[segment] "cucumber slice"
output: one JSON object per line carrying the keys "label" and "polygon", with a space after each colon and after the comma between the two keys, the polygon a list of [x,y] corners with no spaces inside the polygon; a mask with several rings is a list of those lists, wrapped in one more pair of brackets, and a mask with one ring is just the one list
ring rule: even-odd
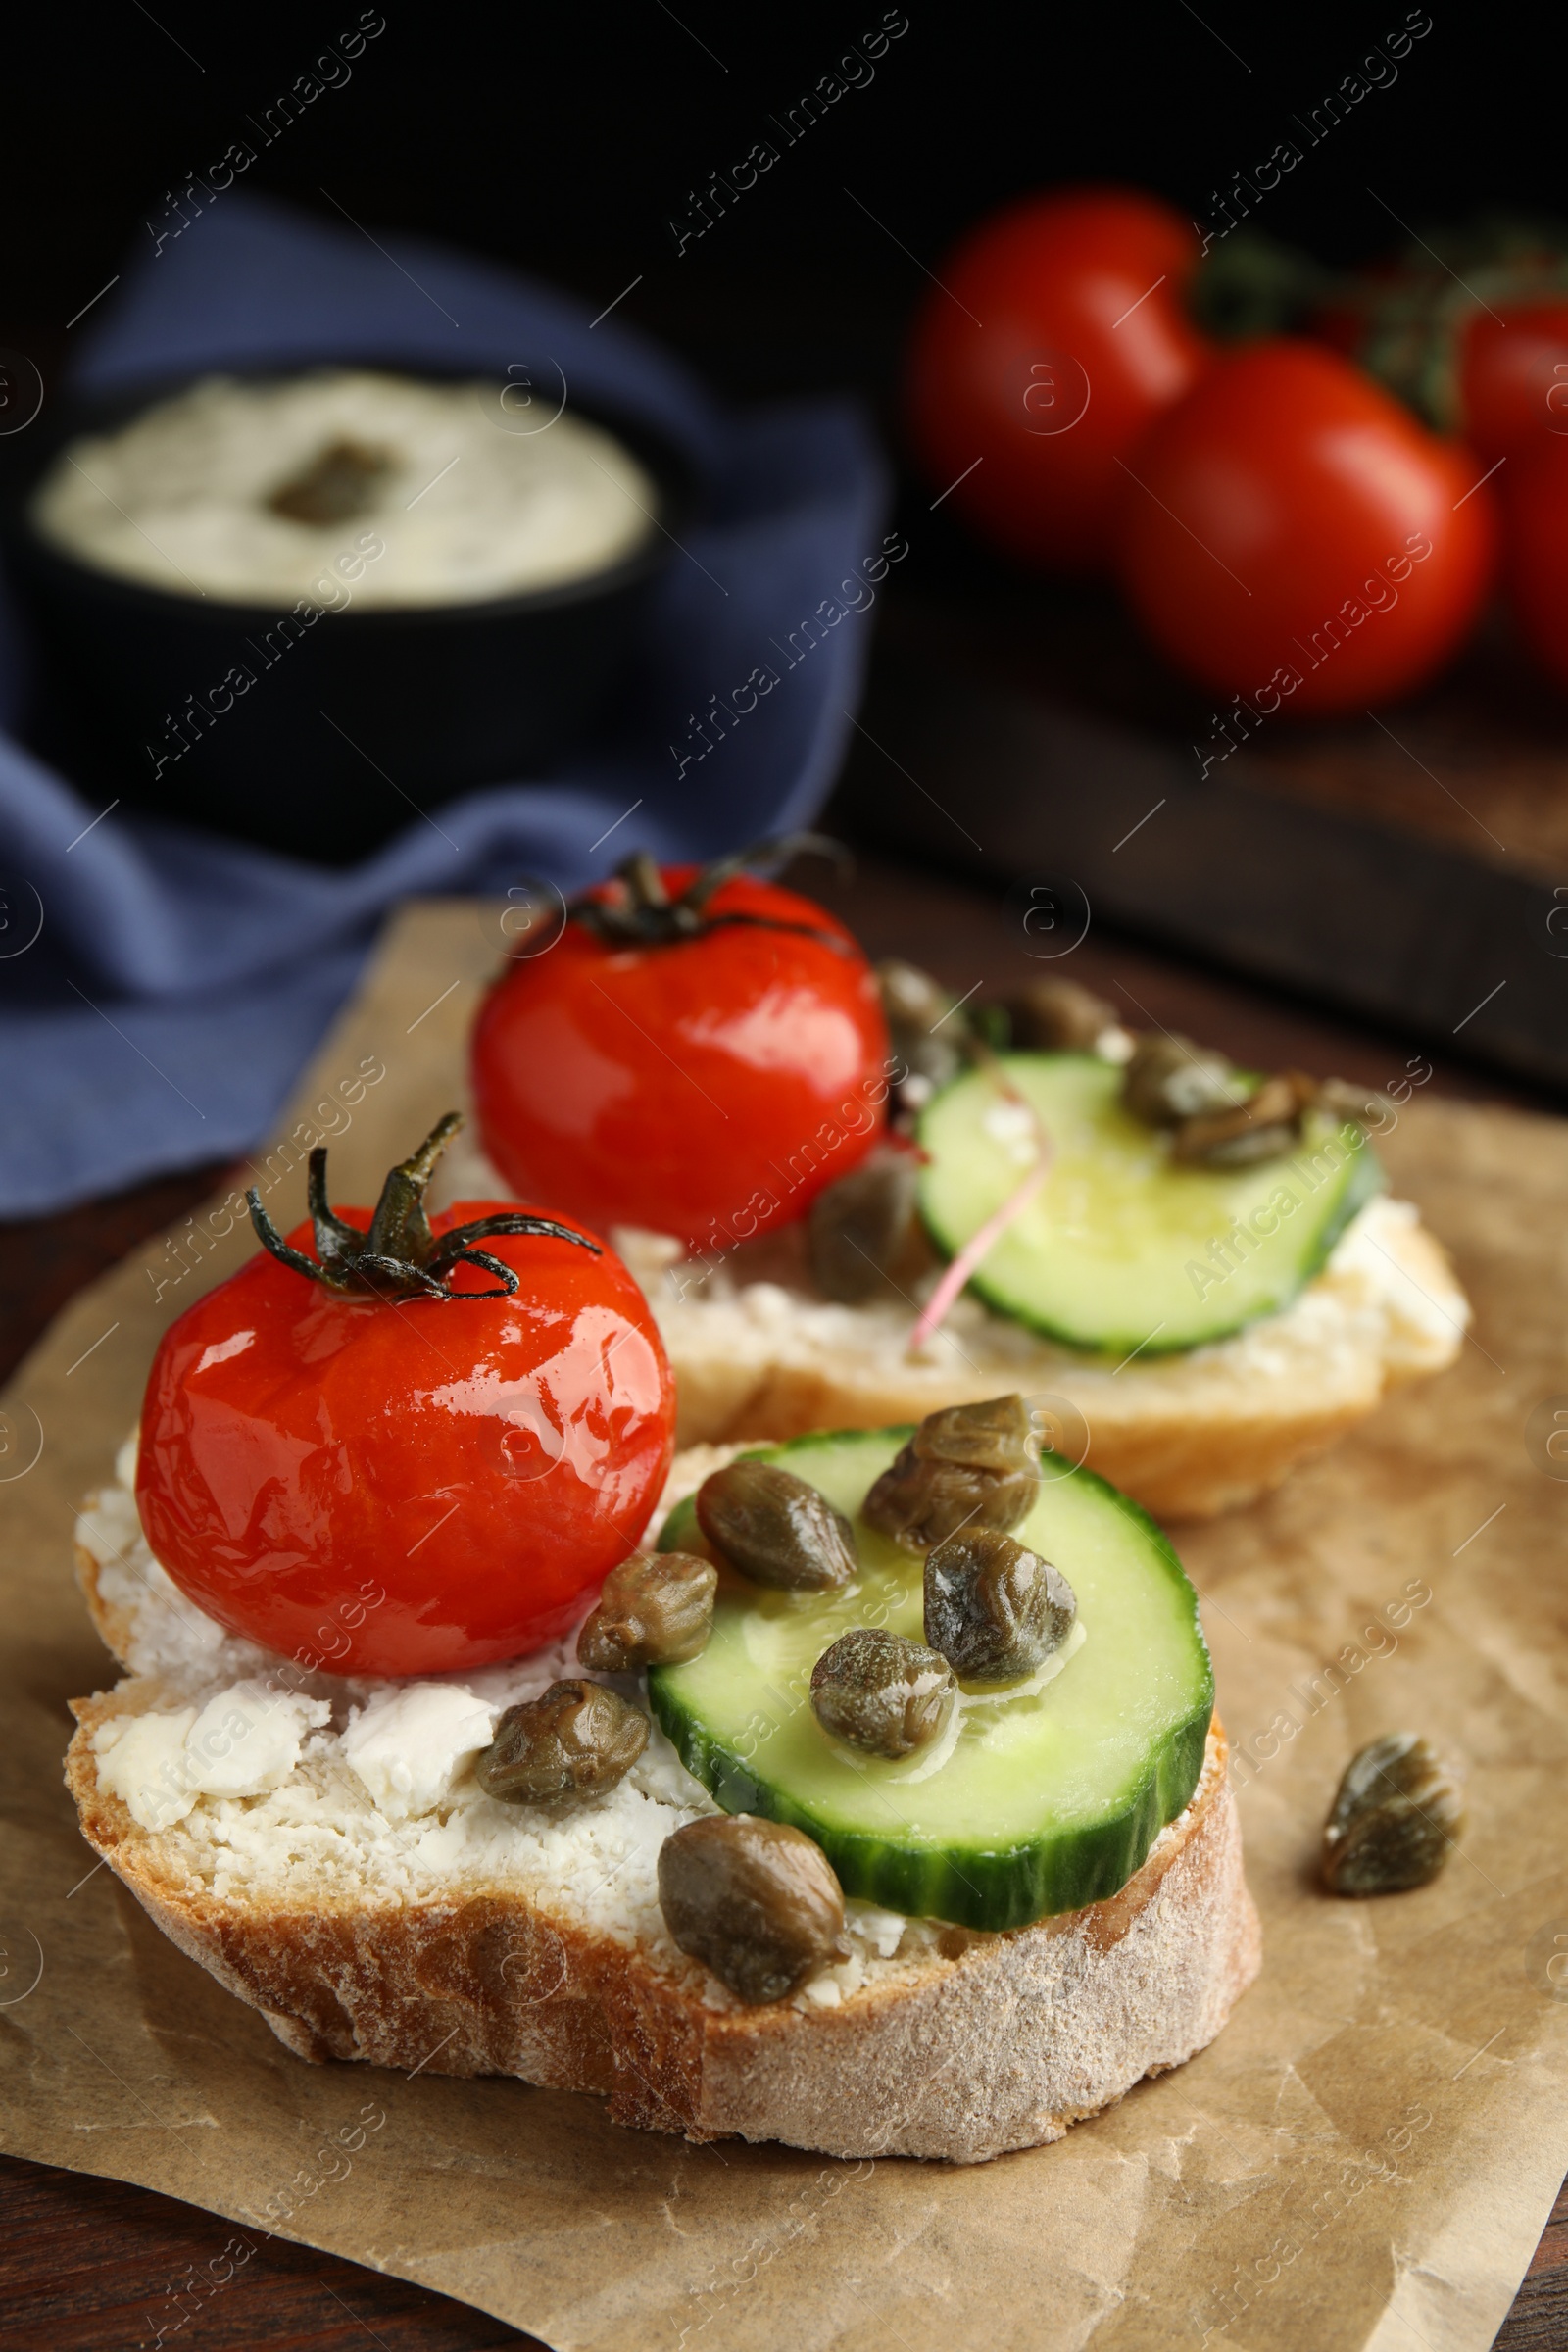
{"label": "cucumber slice", "polygon": [[[990,1250],[969,1285],[993,1308],[1053,1339],[1089,1351],[1148,1357],[1217,1340],[1288,1304],[1320,1268],[1348,1220],[1383,1182],[1378,1161],[1358,1130],[1310,1114],[1298,1152],[1249,1167],[1220,1171],[1172,1167],[1167,1139],[1119,1107],[1120,1069],[1095,1057],[1075,1054],[1007,1054],[999,1067],[1036,1113],[1054,1148],[1052,1168],[1036,1197]],[[938,1250],[954,1256],[1019,1185],[1035,1150],[1025,1113],[983,1068],[956,1078],[926,1106],[918,1137],[928,1157],[920,1181],[921,1212]]]}
{"label": "cucumber slice", "polygon": [[[857,1515],[870,1485],[910,1434],[909,1429],[815,1435],[757,1452],[785,1463],[855,1519],[862,1571],[847,1590],[829,1594],[762,1592],[723,1573],[712,1637],[698,1659],[650,1671],[651,1707],[687,1765],[726,1811],[759,1813],[802,1828],[825,1849],[847,1892],[906,1913],[998,1931],[1112,1896],[1142,1863],[1161,1827],[1185,1807],[1198,1782],[1213,1704],[1213,1678],[1193,1591],[1167,1540],[1138,1506],[1098,1476],[1046,1456],[1041,1496],[1016,1536],[1058,1565],[1078,1595],[1078,1621],[1064,1650],[1032,1682],[1004,1690],[969,1685],[949,1740],[898,1763],[864,1755],[831,1739],[817,1723],[807,1696],[811,1666],[833,1639],[858,1624],[922,1638],[922,1563],[866,1528]],[[696,1513],[690,1500],[671,1513],[660,1540],[666,1550],[693,1544]]]}

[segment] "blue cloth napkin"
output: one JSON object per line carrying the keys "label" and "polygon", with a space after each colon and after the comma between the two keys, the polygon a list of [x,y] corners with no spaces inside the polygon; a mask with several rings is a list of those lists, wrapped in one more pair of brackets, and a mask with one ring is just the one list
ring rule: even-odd
{"label": "blue cloth napkin", "polygon": [[[408,894],[502,890],[525,874],[575,889],[635,846],[667,858],[706,857],[808,821],[831,785],[861,681],[869,612],[885,570],[885,471],[865,423],[851,406],[816,401],[736,416],[716,405],[682,368],[642,338],[542,285],[429,244],[309,220],[270,201],[231,191],[126,272],[77,362],[75,388],[100,393],[153,375],[257,362],[439,358],[501,373],[517,362],[542,385],[558,368],[574,393],[642,415],[678,440],[708,487],[707,517],[667,567],[650,619],[640,702],[615,737],[537,780],[503,779],[445,805],[353,869],[326,870],[119,807],[107,815],[4,731],[0,739],[0,1215],[39,1214],[172,1169],[247,1152],[270,1127],[296,1075],[358,976],[384,910]],[[12,612],[0,609],[0,731],[14,725],[25,691],[26,647]],[[725,732],[691,725],[716,696],[727,702],[763,663],[781,682]]]}

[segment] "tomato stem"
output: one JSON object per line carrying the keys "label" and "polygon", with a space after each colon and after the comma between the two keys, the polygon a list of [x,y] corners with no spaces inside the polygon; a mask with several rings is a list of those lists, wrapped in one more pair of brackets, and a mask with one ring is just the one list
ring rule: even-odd
{"label": "tomato stem", "polygon": [[[475,1244],[502,1235],[559,1238],[600,1254],[599,1246],[569,1226],[521,1211],[503,1211],[457,1226],[437,1239],[430,1226],[422,1200],[441,1152],[465,1122],[455,1110],[440,1120],[416,1151],[387,1173],[368,1233],[347,1222],[329,1207],[326,1187],[327,1149],[318,1146],[310,1154],[306,1192],[318,1255],[310,1257],[287,1243],[270,1220],[254,1187],[247,1192],[253,1226],[264,1248],[282,1265],[341,1295],[394,1301],[411,1298],[467,1300],[512,1296],[521,1285],[515,1269]],[[474,1266],[498,1278],[498,1287],[480,1291],[452,1289],[449,1279],[460,1265]]]}
{"label": "tomato stem", "polygon": [[603,898],[588,892],[571,901],[568,912],[607,945],[658,947],[692,940],[719,927],[744,926],[795,932],[817,939],[840,952],[846,952],[842,939],[816,925],[748,912],[708,913],[708,902],[718,889],[750,865],[814,851],[842,865],[850,858],[845,846],[825,836],[804,831],[764,840],[711,861],[698,872],[678,896],[671,898],[657,863],[645,849],[632,853],[614,868],[615,895]]}

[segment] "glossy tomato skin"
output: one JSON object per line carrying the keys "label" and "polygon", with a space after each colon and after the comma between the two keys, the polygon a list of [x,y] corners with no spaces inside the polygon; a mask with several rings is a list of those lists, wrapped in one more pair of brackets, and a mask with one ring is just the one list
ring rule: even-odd
{"label": "glossy tomato skin", "polygon": [[1522,638],[1544,670],[1561,686],[1568,688],[1568,440],[1552,439],[1529,458],[1510,465],[1499,477],[1504,534],[1504,570],[1507,596]]}
{"label": "glossy tomato skin", "polygon": [[1528,458],[1551,439],[1568,433],[1568,303],[1560,300],[1505,304],[1494,314],[1479,307],[1464,328],[1458,360],[1460,408],[1465,438],[1487,466]]}
{"label": "glossy tomato skin", "polygon": [[[512,966],[482,1004],[472,1043],[473,1089],[484,1149],[519,1195],[552,1200],[603,1230],[624,1224],[674,1235],[689,1246],[726,1246],[802,1215],[818,1192],[854,1168],[873,1145],[885,1122],[890,1048],[874,975],[848,932],[812,901],[745,875],[722,885],[709,902],[710,911],[767,917],[788,928],[723,924],[692,941],[646,947],[608,947],[573,920],[549,952]],[[686,886],[695,868],[664,869],[671,894]]]}
{"label": "glossy tomato skin", "polygon": [[935,490],[951,492],[952,504],[981,534],[1025,564],[1071,571],[1108,570],[1122,469],[1153,419],[1191,387],[1211,361],[1214,348],[1186,316],[1180,297],[1200,255],[1192,225],[1169,207],[1137,191],[1088,187],[1023,199],[986,220],[944,260],[916,322],[907,366],[907,417],[913,446]]}
{"label": "glossy tomato skin", "polygon": [[[466,1670],[526,1654],[568,1629],[606,1574],[634,1547],[661,1491],[673,1448],[673,1381],[643,1295],[618,1259],[555,1238],[513,1237],[483,1244],[523,1278],[514,1297],[473,1302],[347,1300],[261,1253],[187,1310],[163,1338],[148,1383],[141,1421],[136,1496],[150,1546],[183,1592],[227,1629],[281,1654],[339,1673],[401,1677]],[[464,1202],[430,1220],[436,1232],[515,1202]],[[489,1277],[465,1269],[457,1287],[484,1288]],[[287,1238],[314,1255],[309,1225]],[[369,1211],[337,1212],[363,1229]]]}
{"label": "glossy tomato skin", "polygon": [[1123,504],[1120,573],[1124,590],[1151,637],[1174,666],[1221,695],[1240,696],[1263,715],[1283,706],[1296,715],[1351,710],[1410,691],[1436,671],[1468,630],[1492,581],[1495,539],[1494,510],[1472,451],[1429,434],[1393,397],[1340,357],[1314,344],[1280,339],[1249,347],[1221,363],[1151,431]]}

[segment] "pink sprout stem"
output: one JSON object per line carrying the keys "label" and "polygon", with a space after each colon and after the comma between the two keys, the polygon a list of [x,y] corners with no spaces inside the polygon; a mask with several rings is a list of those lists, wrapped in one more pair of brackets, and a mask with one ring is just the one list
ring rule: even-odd
{"label": "pink sprout stem", "polygon": [[1016,1190],[980,1227],[951,1262],[914,1327],[908,1347],[911,1354],[923,1347],[945,1319],[956,1299],[990,1250],[1029,1204],[1048,1175],[1052,1154],[1048,1139],[1042,1134],[1038,1158]]}

